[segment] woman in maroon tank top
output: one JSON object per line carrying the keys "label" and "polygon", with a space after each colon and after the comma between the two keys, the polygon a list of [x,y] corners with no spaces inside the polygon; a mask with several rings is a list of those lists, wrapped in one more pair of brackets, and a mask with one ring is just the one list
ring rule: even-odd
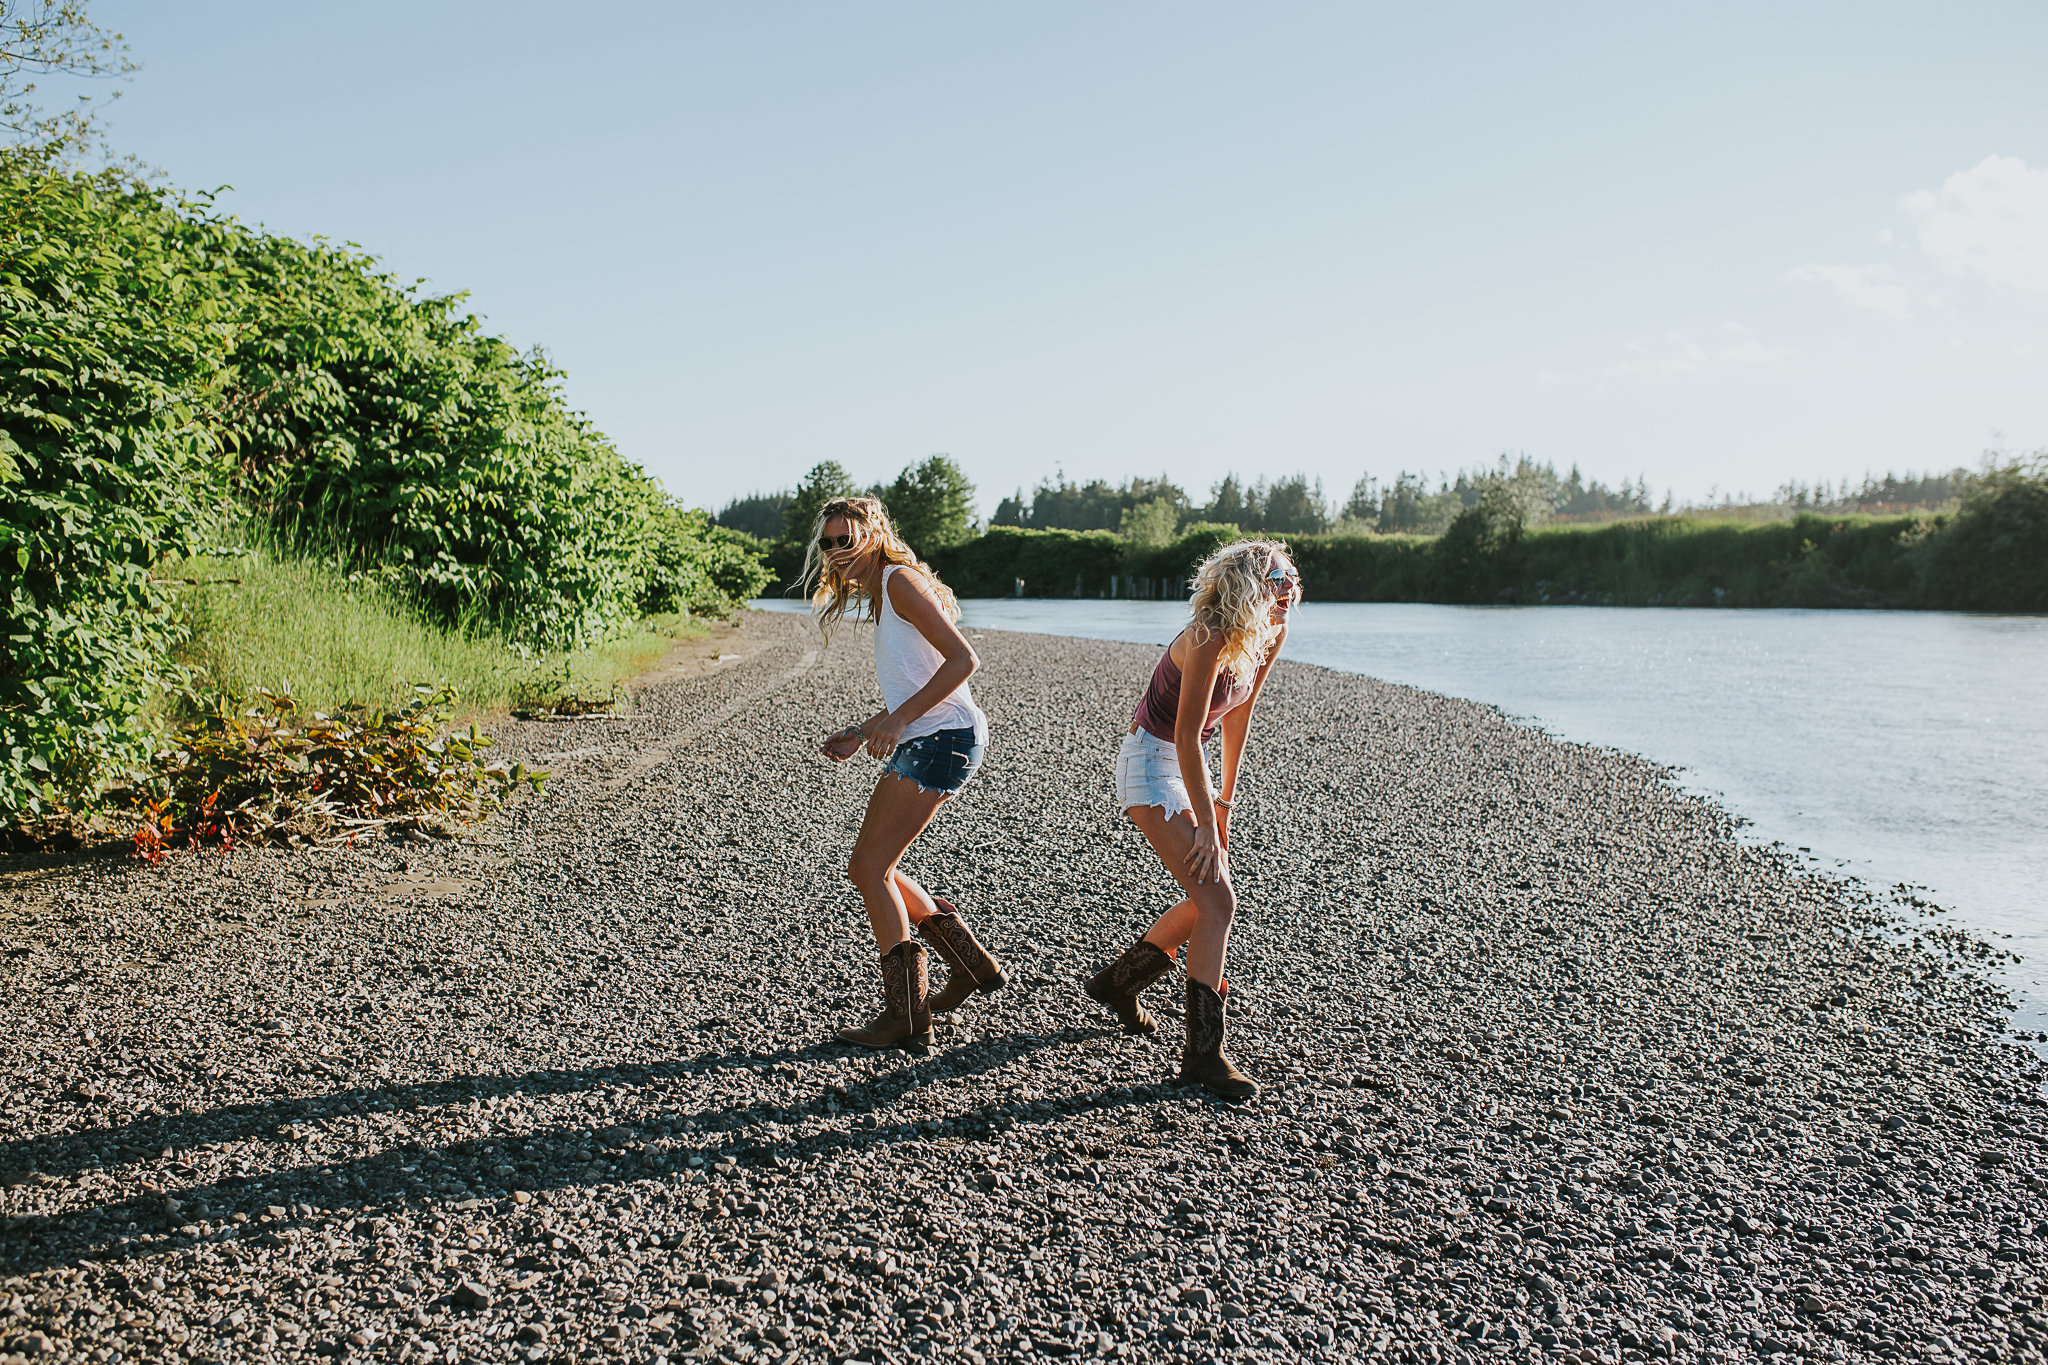
{"label": "woman in maroon tank top", "polygon": [[[1224,961],[1236,905],[1228,861],[1229,816],[1257,696],[1284,642],[1288,615],[1300,599],[1300,578],[1283,544],[1267,540],[1241,540],[1217,550],[1195,572],[1190,621],[1161,658],[1140,701],[1117,758],[1118,801],[1186,894],[1134,944],[1084,984],[1089,995],[1113,1010],[1129,1032],[1152,1033],[1157,1025],[1138,999],[1139,993],[1171,971],[1176,951],[1186,944],[1187,1033],[1179,1076],[1220,1095],[1236,1099],[1256,1094],[1257,1086],[1224,1055]],[[1221,788],[1211,791],[1204,745],[1220,731],[1222,742]]]}

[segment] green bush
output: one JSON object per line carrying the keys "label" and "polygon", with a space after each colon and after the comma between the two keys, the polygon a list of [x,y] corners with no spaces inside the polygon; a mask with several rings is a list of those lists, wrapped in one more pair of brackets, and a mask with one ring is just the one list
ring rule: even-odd
{"label": "green bush", "polygon": [[224,468],[218,431],[207,419],[220,385],[219,280],[229,233],[216,224],[179,215],[156,195],[87,180],[16,170],[0,186],[0,423],[14,475],[0,483],[0,591],[7,641],[0,663],[0,821],[42,820],[146,761],[152,745],[144,712],[154,697],[180,680],[169,658],[178,632],[164,587],[151,581],[151,567],[167,555],[198,548],[219,520]]}
{"label": "green bush", "polygon": [[933,553],[929,562],[956,594],[965,597],[1011,596],[1020,578],[1029,596],[1099,596],[1108,592],[1110,578],[1120,572],[1122,545],[1116,533],[1108,531],[1031,530],[1014,526],[994,526],[978,537]]}
{"label": "green bush", "polygon": [[538,354],[520,355],[458,310],[459,298],[419,298],[349,251],[263,235],[162,190],[54,171],[30,154],[0,158],[0,587],[8,644],[0,665],[0,821],[17,822],[90,807],[100,789],[150,756],[153,702],[183,682],[172,656],[181,628],[153,568],[206,546],[228,515],[256,512],[285,538],[385,583],[435,621],[556,652],[626,632],[650,602],[698,612],[727,612],[759,588],[756,550],[679,507],[561,400],[557,375]]}
{"label": "green bush", "polygon": [[643,615],[685,613],[696,616],[726,615],[762,592],[772,578],[761,542],[749,534],[711,525],[708,513],[669,502],[654,513],[641,534],[642,554],[638,608]]}
{"label": "green bush", "polygon": [[1955,515],[1927,539],[1922,551],[1922,588],[1928,604],[1966,610],[2048,612],[2048,456],[2041,456],[1995,468],[1971,482]]}

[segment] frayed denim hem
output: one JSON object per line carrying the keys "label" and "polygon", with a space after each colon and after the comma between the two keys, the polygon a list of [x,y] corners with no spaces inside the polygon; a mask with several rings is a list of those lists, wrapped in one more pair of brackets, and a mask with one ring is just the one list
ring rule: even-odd
{"label": "frayed denim hem", "polygon": [[1169,823],[1181,813],[1191,813],[1193,809],[1191,802],[1177,801],[1154,801],[1134,803],[1123,808],[1127,816],[1133,810],[1143,807],[1155,807],[1164,811],[1164,822]]}
{"label": "frayed denim hem", "polygon": [[929,786],[905,773],[892,768],[884,770],[883,776],[911,782],[924,794],[937,794],[950,797],[959,791],[960,787],[949,788]]}

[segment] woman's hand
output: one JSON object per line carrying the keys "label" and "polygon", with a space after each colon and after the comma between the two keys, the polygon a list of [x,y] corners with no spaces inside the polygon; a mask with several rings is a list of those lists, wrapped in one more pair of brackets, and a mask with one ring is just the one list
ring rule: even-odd
{"label": "woman's hand", "polygon": [[1195,828],[1193,844],[1186,856],[1185,861],[1198,884],[1209,882],[1223,883],[1228,879],[1227,855],[1219,824],[1199,825]]}
{"label": "woman's hand", "polygon": [[826,738],[821,745],[821,753],[836,762],[843,763],[858,752],[863,742],[863,736],[856,727],[847,727]]}
{"label": "woman's hand", "polygon": [[903,732],[907,727],[907,722],[895,719],[891,713],[884,711],[863,723],[861,728],[867,736],[866,749],[869,754],[877,759],[888,760],[898,746]]}

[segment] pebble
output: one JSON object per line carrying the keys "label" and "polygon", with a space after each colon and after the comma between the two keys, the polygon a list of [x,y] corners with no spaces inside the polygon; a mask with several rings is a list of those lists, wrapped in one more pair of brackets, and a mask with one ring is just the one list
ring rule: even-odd
{"label": "pebble", "polygon": [[831,1035],[876,1006],[874,948],[842,871],[877,765],[824,763],[814,742],[875,706],[866,632],[849,628],[824,652],[801,618],[752,616],[717,672],[644,687],[633,720],[501,726],[506,757],[558,754],[548,791],[455,840],[179,856],[157,870],[106,856],[9,864],[0,896],[0,1357],[207,1360],[1014,1360],[1025,1354],[1155,1360],[1446,1359],[2042,1359],[2048,1178],[2039,1062],[2003,1039],[2004,1002],[1979,972],[1985,953],[1934,915],[1742,839],[1739,822],[1632,755],[1558,742],[1482,706],[1283,661],[1261,702],[1232,842],[1242,910],[1231,946],[1231,1051],[1265,1092],[1233,1106],[1172,1085],[1180,1027],[1176,982],[1151,992],[1160,1034],[1126,1038],[1077,988],[1175,897],[1169,880],[1111,802],[1109,765],[1156,648],[982,631],[976,689],[995,727],[986,767],[913,850],[905,867],[960,905],[1015,979],[942,1025],[930,1056],[852,1052]]}

